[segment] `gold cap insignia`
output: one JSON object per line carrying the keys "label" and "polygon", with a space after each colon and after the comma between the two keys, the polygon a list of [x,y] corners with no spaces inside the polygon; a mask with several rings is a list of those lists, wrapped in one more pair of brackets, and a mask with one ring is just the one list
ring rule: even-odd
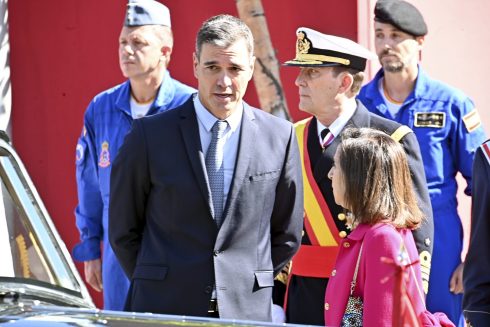
{"label": "gold cap insignia", "polygon": [[307,54],[309,49],[310,49],[311,43],[306,37],[306,34],[302,31],[298,31],[297,33],[296,52],[297,56],[299,54]]}

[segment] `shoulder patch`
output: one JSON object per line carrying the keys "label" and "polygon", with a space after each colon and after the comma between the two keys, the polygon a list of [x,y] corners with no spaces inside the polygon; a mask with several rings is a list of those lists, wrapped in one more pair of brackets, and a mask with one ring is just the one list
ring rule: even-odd
{"label": "shoulder patch", "polygon": [[462,118],[466,128],[468,131],[468,133],[470,133],[477,129],[477,128],[481,126],[481,120],[479,115],[476,109],[474,109],[471,111]]}
{"label": "shoulder patch", "polygon": [[109,143],[106,141],[104,141],[101,146],[101,152],[99,157],[99,161],[98,165],[103,168],[107,168],[110,164],[112,162],[110,162]]}
{"label": "shoulder patch", "polygon": [[400,142],[401,139],[408,134],[412,132],[412,131],[408,126],[404,125],[403,125],[399,127],[390,135],[392,139],[393,139],[397,142]]}
{"label": "shoulder patch", "polygon": [[489,165],[490,165],[490,140],[488,140],[480,146],[481,149]]}

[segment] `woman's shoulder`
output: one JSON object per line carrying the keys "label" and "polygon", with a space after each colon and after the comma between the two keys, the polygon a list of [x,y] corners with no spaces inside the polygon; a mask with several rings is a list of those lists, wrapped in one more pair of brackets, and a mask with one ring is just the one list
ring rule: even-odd
{"label": "woman's shoulder", "polygon": [[400,233],[393,225],[385,223],[377,223],[379,224],[372,225],[366,233],[364,237],[364,246],[371,248],[380,248],[393,247],[394,245],[399,246],[401,242],[401,237]]}

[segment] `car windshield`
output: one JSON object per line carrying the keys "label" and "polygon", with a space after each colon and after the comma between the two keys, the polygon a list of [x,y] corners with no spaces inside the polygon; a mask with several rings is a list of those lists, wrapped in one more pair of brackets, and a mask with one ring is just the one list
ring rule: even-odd
{"label": "car windshield", "polygon": [[50,285],[56,288],[62,287],[80,293],[80,287],[76,277],[72,274],[70,265],[65,257],[67,252],[60,240],[44,208],[40,202],[37,194],[21,163],[17,160],[17,156],[1,139],[0,147],[0,276],[15,279],[21,279],[27,282],[31,281],[36,284]]}

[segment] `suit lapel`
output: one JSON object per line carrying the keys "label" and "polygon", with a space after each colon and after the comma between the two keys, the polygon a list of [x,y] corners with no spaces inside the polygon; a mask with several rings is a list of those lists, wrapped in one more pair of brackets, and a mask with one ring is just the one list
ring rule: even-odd
{"label": "suit lapel", "polygon": [[[228,214],[235,203],[241,187],[246,176],[251,159],[254,153],[254,147],[257,131],[257,126],[254,120],[253,110],[248,105],[244,103],[244,110],[241,125],[240,136],[234,173],[230,189],[225,206],[223,224],[220,230],[226,230],[232,222]],[[218,243],[221,238],[218,236]]]}
{"label": "suit lapel", "polygon": [[211,192],[208,183],[204,156],[200,140],[199,128],[193,104],[193,97],[191,97],[182,108],[180,126],[181,133],[185,144],[187,154],[192,167],[193,171],[202,194],[206,202],[208,203],[209,213],[212,219],[212,207]]}

